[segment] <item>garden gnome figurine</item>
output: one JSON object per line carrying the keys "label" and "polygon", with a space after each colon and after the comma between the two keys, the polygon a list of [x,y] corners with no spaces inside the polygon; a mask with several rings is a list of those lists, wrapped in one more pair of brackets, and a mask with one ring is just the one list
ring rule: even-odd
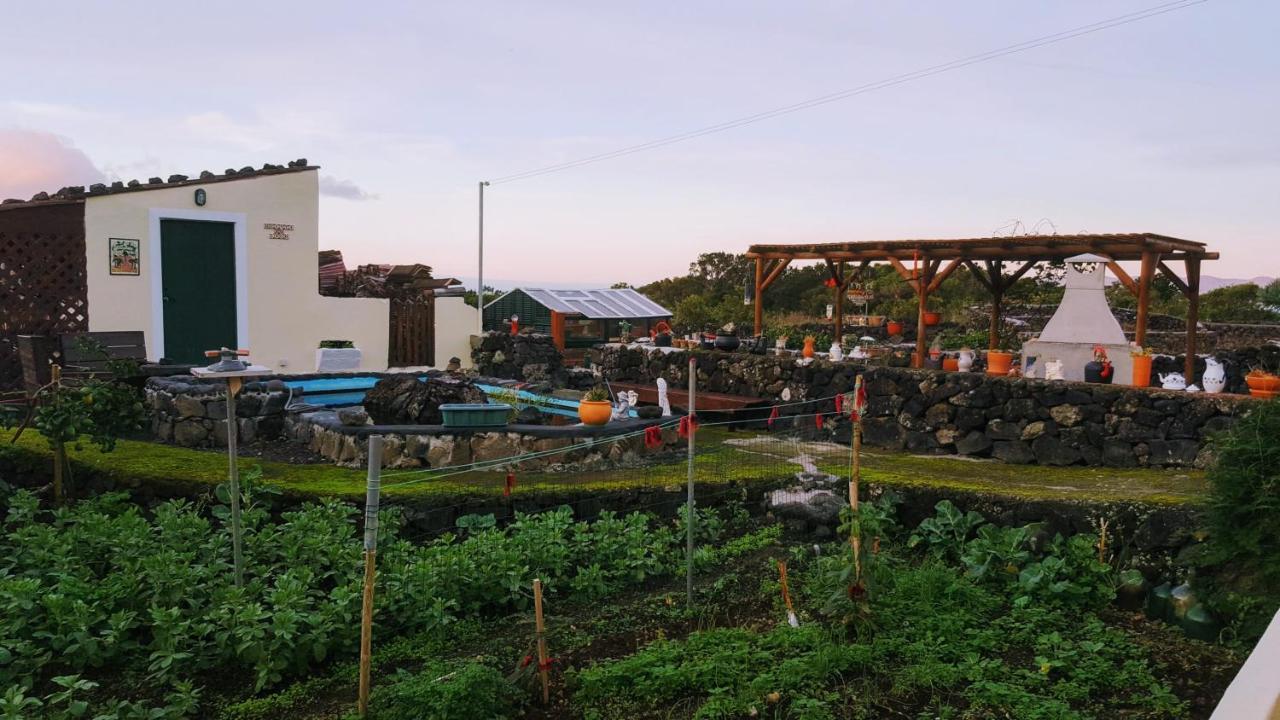
{"label": "garden gnome figurine", "polygon": [[624,391],[617,394],[618,403],[614,408],[611,420],[624,420],[629,418],[630,408],[638,401],[638,394],[634,391]]}
{"label": "garden gnome figurine", "polygon": [[662,417],[670,417],[672,413],[668,397],[668,386],[665,378],[660,378],[656,381],[658,394],[658,404],[662,411]]}

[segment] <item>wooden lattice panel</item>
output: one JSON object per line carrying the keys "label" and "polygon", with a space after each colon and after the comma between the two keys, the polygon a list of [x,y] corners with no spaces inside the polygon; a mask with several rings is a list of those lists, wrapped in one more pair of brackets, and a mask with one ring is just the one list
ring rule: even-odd
{"label": "wooden lattice panel", "polygon": [[15,389],[21,386],[22,370],[16,347],[16,335],[55,335],[88,330],[88,316],[86,276],[86,253],[82,203],[55,204],[27,206],[0,210],[0,389]]}

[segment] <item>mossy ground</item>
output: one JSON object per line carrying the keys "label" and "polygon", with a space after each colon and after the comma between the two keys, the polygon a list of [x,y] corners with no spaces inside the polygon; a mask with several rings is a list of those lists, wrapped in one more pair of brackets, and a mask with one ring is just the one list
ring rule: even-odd
{"label": "mossy ground", "polygon": [[[862,481],[900,487],[925,487],[1030,500],[1129,502],[1158,505],[1199,504],[1208,488],[1202,472],[1171,469],[1021,466],[952,456],[920,456],[865,447],[862,456]],[[822,470],[847,476],[849,448],[830,443],[797,441],[765,434],[704,427],[698,434],[695,476],[698,487],[763,486],[786,478],[800,468],[797,459],[806,455]],[[220,453],[124,439],[113,452],[105,453],[87,443],[80,449],[68,448],[76,477],[104,477],[123,487],[144,487],[158,495],[200,494],[226,479],[226,459]],[[515,495],[581,496],[611,491],[676,488],[685,484],[687,468],[683,453],[672,453],[659,461],[641,466],[582,472],[520,472]],[[382,493],[402,500],[482,499],[502,497],[507,473],[499,471],[469,471],[452,474],[386,470]],[[243,458],[241,469],[260,467],[263,481],[292,496],[333,496],[355,499],[364,497],[365,471],[322,464],[298,464]],[[5,465],[39,475],[51,462],[51,452],[41,435],[28,431],[12,444],[13,431],[0,431],[0,458]]]}

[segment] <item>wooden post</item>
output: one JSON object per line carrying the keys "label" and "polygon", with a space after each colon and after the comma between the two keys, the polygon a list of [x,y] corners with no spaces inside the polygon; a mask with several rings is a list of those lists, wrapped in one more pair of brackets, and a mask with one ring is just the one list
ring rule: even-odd
{"label": "wooden post", "polygon": [[533,583],[536,637],[539,674],[542,686],[542,696],[543,704],[549,704],[549,679],[548,660],[543,611],[543,601],[542,584],[540,579],[534,579]]}
{"label": "wooden post", "polygon": [[861,550],[860,523],[858,519],[859,507],[860,467],[860,454],[862,438],[861,417],[861,409],[858,405],[858,399],[861,395],[863,379],[862,375],[858,375],[855,381],[854,393],[851,408],[852,431],[851,436],[851,473],[849,489],[851,510],[853,514],[850,540],[855,564],[855,583],[861,580],[861,565],[860,554]]}
{"label": "wooden post", "polygon": [[913,366],[919,368],[923,367],[927,351],[927,345],[925,315],[927,309],[928,287],[928,279],[930,274],[927,270],[930,262],[926,259],[921,268],[917,271],[915,282],[918,299],[918,306],[916,352],[916,362]]}
{"label": "wooden post", "polygon": [[793,627],[799,627],[798,617],[795,612],[789,589],[787,565],[786,560],[777,560],[777,566],[779,571],[780,583],[780,588],[785,607],[787,611],[788,623]]}
{"label": "wooden post", "polygon": [[1135,326],[1135,345],[1144,346],[1147,326],[1147,320],[1150,295],[1150,286],[1158,258],[1157,254],[1150,251],[1144,251],[1142,255],[1140,273],[1138,285],[1137,312]]}
{"label": "wooden post", "polygon": [[687,442],[687,492],[686,515],[686,583],[687,607],[693,607],[693,582],[694,530],[695,516],[694,511],[695,475],[694,471],[695,453],[695,438],[696,406],[695,402],[697,373],[697,360],[690,352],[688,371],[688,400],[687,415],[688,419]]}
{"label": "wooden post", "polygon": [[237,454],[238,432],[236,420],[236,406],[235,399],[241,385],[241,379],[229,376],[226,381],[227,441],[229,464],[229,493],[231,509],[233,560],[235,586],[242,587],[244,583],[244,574],[242,540],[241,500],[238,469],[238,458]]}
{"label": "wooden post", "polygon": [[1186,350],[1184,369],[1184,375],[1189,386],[1193,382],[1197,349],[1198,312],[1200,291],[1200,258],[1188,256],[1185,261],[1186,274],[1187,298],[1187,327]]}
{"label": "wooden post", "polygon": [[382,435],[370,435],[368,442],[368,454],[364,539],[364,581],[362,607],[359,670],[358,713],[361,718],[367,716],[370,687],[372,623],[375,581],[376,553],[380,496],[380,474],[382,462]]}
{"label": "wooden post", "polygon": [[758,337],[763,333],[763,309],[762,300],[763,286],[762,288],[764,262],[763,258],[756,257],[755,261],[754,278],[753,310],[754,312],[754,335]]}
{"label": "wooden post", "polygon": [[[65,502],[64,485],[64,467],[66,463],[65,443],[59,442],[54,446],[53,463],[53,497],[55,505],[60,506]],[[51,372],[52,392],[56,394],[61,391],[61,374],[62,368],[54,363],[50,368]]]}

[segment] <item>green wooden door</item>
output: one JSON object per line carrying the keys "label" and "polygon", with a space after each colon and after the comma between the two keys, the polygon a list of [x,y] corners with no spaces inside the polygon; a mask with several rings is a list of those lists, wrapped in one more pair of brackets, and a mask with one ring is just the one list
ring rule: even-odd
{"label": "green wooden door", "polygon": [[238,344],[237,330],[234,228],[233,223],[161,219],[162,298],[165,357],[173,362],[205,364],[204,351],[223,347],[236,348]]}

